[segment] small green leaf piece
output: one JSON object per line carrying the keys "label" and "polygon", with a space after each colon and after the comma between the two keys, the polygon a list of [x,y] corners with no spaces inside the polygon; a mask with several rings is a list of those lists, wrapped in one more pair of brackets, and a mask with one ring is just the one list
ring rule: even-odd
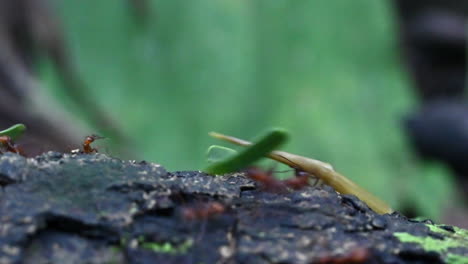
{"label": "small green leaf piece", "polygon": [[214,163],[219,162],[233,156],[237,154],[237,151],[233,149],[217,145],[213,145],[208,148],[207,155],[207,161],[210,163]]}
{"label": "small green leaf piece", "polygon": [[236,155],[230,156],[223,160],[213,164],[205,170],[207,173],[214,174],[223,174],[238,171],[248,166],[261,158],[265,156],[272,151],[277,148],[288,139],[288,135],[286,131],[282,129],[273,129],[264,136],[258,140],[252,145],[240,152]]}
{"label": "small green leaf piece", "polygon": [[25,132],[26,128],[27,127],[23,124],[16,124],[2,131],[0,131],[0,136],[9,136],[12,140],[16,140],[17,139]]}

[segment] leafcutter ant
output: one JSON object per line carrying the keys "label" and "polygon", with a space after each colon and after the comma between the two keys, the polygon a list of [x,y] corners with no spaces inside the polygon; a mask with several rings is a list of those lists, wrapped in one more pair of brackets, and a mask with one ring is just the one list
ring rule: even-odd
{"label": "leafcutter ant", "polygon": [[9,136],[3,135],[4,136],[0,136],[0,144],[1,144],[5,147],[6,151],[16,153],[22,155],[23,155],[22,151],[21,150],[13,141]]}
{"label": "leafcutter ant", "polygon": [[355,264],[364,263],[370,258],[371,254],[368,248],[359,248],[354,250],[347,255],[339,257],[333,257],[329,256],[323,257],[316,263],[325,264],[342,264],[353,263]]}
{"label": "leafcutter ant", "polygon": [[105,138],[97,135],[91,135],[86,137],[82,146],[83,148],[83,153],[89,154],[95,152],[97,152],[97,149],[91,147],[91,143],[95,141],[96,140],[103,139]]}
{"label": "leafcutter ant", "polygon": [[265,171],[259,168],[255,167],[250,167],[245,170],[247,177],[261,184],[263,189],[269,192],[281,193],[286,192],[287,188],[285,187],[287,187],[282,181],[278,180],[273,177],[273,170],[271,169],[267,171]]}
{"label": "leafcutter ant", "polygon": [[184,208],[182,211],[182,217],[187,220],[200,220],[207,219],[211,217],[217,216],[225,212],[226,209],[224,205],[218,202],[210,202],[205,204],[201,204],[197,206],[189,208]]}
{"label": "leafcutter ant", "polygon": [[299,190],[309,185],[309,179],[310,175],[307,173],[300,171],[296,171],[296,177],[284,180],[283,183],[290,188],[295,190]]}
{"label": "leafcutter ant", "polygon": [[246,171],[247,176],[252,179],[262,184],[263,188],[268,191],[273,192],[285,192],[289,188],[295,190],[299,190],[309,185],[309,180],[310,174],[302,171],[294,167],[296,177],[284,180],[279,180],[273,177],[273,170],[264,171],[258,168],[254,167],[249,167]]}
{"label": "leafcutter ant", "polygon": [[[297,166],[301,170],[315,176],[324,183],[334,188],[338,192],[342,194],[351,194],[356,196],[367,204],[371,209],[380,214],[388,214],[395,211],[387,204],[372,194],[338,172],[336,172],[330,164],[317,160],[283,151],[273,151],[267,155],[269,158],[290,166],[294,168]],[[209,134],[216,138],[230,142],[242,146],[249,146],[253,144],[248,141],[218,133],[213,132]]]}
{"label": "leafcutter ant", "polygon": [[200,203],[200,202],[193,206],[189,207],[182,208],[181,213],[181,217],[186,221],[197,221],[201,220],[200,224],[201,224],[200,230],[196,236],[195,241],[201,241],[202,237],[205,232],[206,228],[207,219],[216,217],[224,213],[227,209],[223,204],[219,202],[214,201],[212,202]]}
{"label": "leafcutter ant", "polygon": [[309,178],[311,177],[315,178],[315,181],[313,185],[314,187],[318,182],[318,178],[303,170],[296,164],[294,162],[283,156],[279,155],[282,158],[289,161],[290,162],[289,166],[295,171],[295,176],[297,177],[293,178],[287,179],[283,181],[288,187],[295,190],[299,190],[303,188],[308,185],[309,185]]}

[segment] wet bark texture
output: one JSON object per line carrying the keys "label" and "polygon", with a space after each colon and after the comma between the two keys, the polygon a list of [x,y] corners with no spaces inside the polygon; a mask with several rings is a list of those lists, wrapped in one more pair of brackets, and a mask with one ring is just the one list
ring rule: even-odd
{"label": "wet bark texture", "polygon": [[[159,165],[145,162],[123,161],[100,154],[65,154],[50,152],[34,158],[26,158],[10,153],[0,156],[0,263],[267,263],[454,263],[468,259],[468,240],[466,231],[448,226],[437,226],[429,222],[411,221],[396,213],[391,215],[378,215],[353,196],[338,194],[330,187],[308,187],[302,190],[279,194],[266,192],[240,173],[216,177],[195,171],[185,172],[168,172]],[[224,206],[223,210],[202,213],[206,206],[215,202]]]}

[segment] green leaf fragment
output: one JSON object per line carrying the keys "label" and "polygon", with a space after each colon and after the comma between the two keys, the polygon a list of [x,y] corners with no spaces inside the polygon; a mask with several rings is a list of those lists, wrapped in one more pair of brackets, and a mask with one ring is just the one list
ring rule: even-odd
{"label": "green leaf fragment", "polygon": [[[225,153],[226,158],[215,163],[208,167],[205,172],[212,174],[223,174],[238,171],[248,166],[261,158],[265,156],[272,151],[277,148],[287,140],[288,136],[287,131],[280,129],[273,129],[264,136],[258,140],[253,142],[254,144],[243,150],[235,155],[230,155]],[[222,151],[216,150],[220,152]]]}
{"label": "green leaf fragment", "polygon": [[237,151],[233,149],[221,146],[215,145],[213,145],[208,148],[207,155],[207,161],[210,163],[215,163],[229,158],[237,154]]}
{"label": "green leaf fragment", "polygon": [[27,127],[23,124],[16,124],[2,131],[0,131],[0,136],[9,136],[12,140],[16,140],[17,139],[25,132],[26,128]]}

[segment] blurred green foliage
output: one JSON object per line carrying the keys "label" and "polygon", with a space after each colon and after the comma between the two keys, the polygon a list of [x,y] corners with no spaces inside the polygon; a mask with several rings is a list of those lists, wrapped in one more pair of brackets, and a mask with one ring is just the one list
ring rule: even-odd
{"label": "blurred green foliage", "polygon": [[[78,1],[58,1],[68,40],[83,78],[92,90],[88,92],[123,125],[126,132],[135,139],[141,158],[160,163],[171,170],[198,169],[205,166],[205,151],[208,146],[217,142],[206,134],[212,130],[248,139],[273,126],[283,127],[291,132],[291,140],[284,150],[330,162],[337,170],[398,208],[403,201],[416,201],[416,208],[423,208],[427,216],[436,217],[442,204],[446,202],[449,183],[441,178],[442,173],[431,174],[430,184],[426,184],[428,179],[415,164],[404,141],[400,122],[402,115],[410,109],[413,101],[408,82],[400,64],[396,35],[396,27],[389,1],[359,0],[352,1],[300,0],[170,0],[150,1],[148,24],[142,25],[134,18],[126,1],[106,1],[82,0]],[[44,67],[44,77],[54,93],[58,93],[58,86],[50,69]],[[66,103],[66,99],[59,93],[58,97]]]}

